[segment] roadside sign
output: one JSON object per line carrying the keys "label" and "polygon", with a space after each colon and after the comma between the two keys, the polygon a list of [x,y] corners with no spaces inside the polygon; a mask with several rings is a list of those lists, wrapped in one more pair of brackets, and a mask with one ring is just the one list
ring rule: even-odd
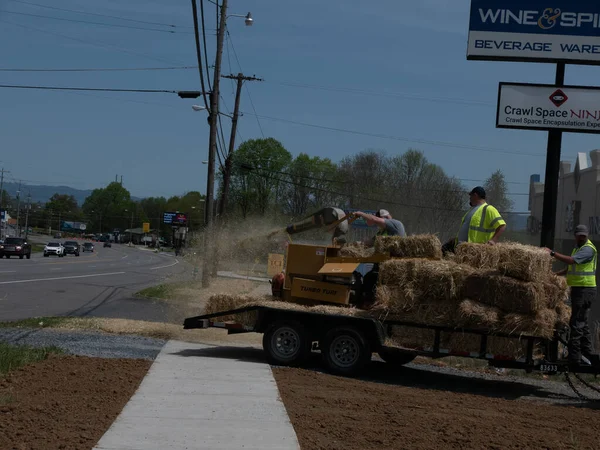
{"label": "roadside sign", "polygon": [[143,231],[144,233],[148,233],[150,230],[150,223],[144,222],[143,225]]}
{"label": "roadside sign", "polygon": [[267,275],[272,276],[279,274],[283,271],[284,263],[284,255],[280,254],[273,254],[269,253],[268,258]]}
{"label": "roadside sign", "polygon": [[536,62],[559,62],[585,64],[600,64],[600,3],[596,0],[554,0],[550,2],[543,0],[471,0],[467,58],[471,60],[490,60]]}
{"label": "roadside sign", "polygon": [[505,128],[539,130],[554,130],[583,133],[600,133],[600,87],[579,87],[571,86],[557,87],[553,85],[508,83],[500,83],[499,87],[496,124],[497,128]]}

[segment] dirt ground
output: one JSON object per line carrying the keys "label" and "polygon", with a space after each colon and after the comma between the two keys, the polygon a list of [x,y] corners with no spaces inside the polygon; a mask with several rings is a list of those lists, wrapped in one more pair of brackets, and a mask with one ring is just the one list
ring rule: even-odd
{"label": "dirt ground", "polygon": [[[487,388],[490,395],[466,393],[433,385],[421,388],[337,377],[317,372],[299,369],[273,368],[282,400],[283,400],[303,450],[394,449],[599,449],[600,411],[588,407],[555,405],[545,401],[518,400],[519,387],[515,387],[514,398],[507,394],[513,387],[508,387],[507,392],[494,392],[492,382]],[[478,392],[480,387],[475,380],[473,392]]]}
{"label": "dirt ground", "polygon": [[18,450],[91,449],[111,425],[135,391],[151,365],[151,361],[139,360],[93,358],[61,355],[15,370],[0,380],[0,448]]}

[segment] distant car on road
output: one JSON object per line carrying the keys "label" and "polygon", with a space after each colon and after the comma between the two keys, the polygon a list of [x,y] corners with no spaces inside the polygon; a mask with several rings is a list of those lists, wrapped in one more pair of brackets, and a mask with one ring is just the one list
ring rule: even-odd
{"label": "distant car on road", "polygon": [[64,257],[65,254],[64,251],[65,250],[61,243],[57,242],[50,242],[45,246],[43,256],[47,257],[51,255],[55,255],[60,257]]}
{"label": "distant car on road", "polygon": [[54,238],[57,239],[61,239],[62,237],[61,233],[55,233]]}
{"label": "distant car on road", "polygon": [[80,254],[80,246],[78,242],[74,241],[65,241],[63,245],[65,255],[72,254],[78,257]]}
{"label": "distant car on road", "polygon": [[111,248],[112,246],[110,241],[104,241],[103,247],[109,247]]}
{"label": "distant car on road", "polygon": [[83,244],[82,248],[82,252],[87,252],[85,251],[94,252],[94,244],[90,242],[87,242]]}
{"label": "distant car on road", "polygon": [[4,256],[8,259],[11,256],[19,256],[20,260],[27,256],[27,259],[30,259],[31,255],[31,245],[23,238],[13,237],[9,237],[5,239],[4,244],[0,244],[0,258]]}

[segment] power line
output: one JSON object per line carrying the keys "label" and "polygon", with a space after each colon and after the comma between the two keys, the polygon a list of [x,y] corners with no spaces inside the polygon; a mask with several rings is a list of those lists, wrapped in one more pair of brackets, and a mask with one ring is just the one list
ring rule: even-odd
{"label": "power line", "polygon": [[86,15],[100,17],[115,19],[128,22],[144,24],[151,25],[156,25],[174,28],[192,28],[188,26],[178,25],[166,23],[146,21],[138,20],[103,14],[87,12],[85,11],[70,9],[51,6],[20,0],[8,0],[14,3],[17,3],[49,9]]}
{"label": "power line", "polygon": [[38,68],[0,68],[0,72],[109,72],[113,71],[117,72],[126,71],[156,71],[179,70],[184,70],[197,69],[199,66],[176,66],[174,67],[153,67],[131,68],[68,68],[60,69]]}
{"label": "power line", "polygon": [[180,33],[190,34],[191,32],[184,31],[164,30],[152,28],[139,27],[135,26],[114,24],[81,20],[75,19],[62,18],[37,14],[19,12],[4,10],[0,10],[0,13],[10,14],[54,20],[93,25],[108,27],[120,28],[136,30],[156,32],[173,34]]}
{"label": "power line", "polygon": [[[206,92],[206,88],[204,80],[204,74],[202,66],[202,59],[199,34],[198,14],[197,9],[196,0],[191,0],[192,4],[193,19],[194,29],[194,35],[196,50],[196,54],[200,79],[201,87],[203,92]],[[203,99],[205,106],[206,111],[210,114],[211,110],[210,109],[209,103],[205,94],[203,94]],[[200,0],[201,2],[204,0]]]}
{"label": "power line", "polygon": [[0,88],[23,89],[46,90],[73,91],[90,91],[113,92],[121,92],[144,93],[167,93],[176,94],[181,91],[169,90],[138,89],[128,89],[106,88],[94,88],[72,87],[62,87],[44,86],[22,85],[6,85],[0,84]]}
{"label": "power line", "polygon": [[[540,157],[545,155],[540,154],[521,152],[478,146],[440,141],[434,141],[419,139],[409,138],[391,135],[358,131],[320,125],[261,115],[257,117],[269,120],[322,129],[331,131],[347,133],[356,135],[360,135],[405,142],[417,143],[445,147],[456,148],[496,153],[502,153],[523,156],[531,156]],[[244,113],[251,115],[253,113]]]}

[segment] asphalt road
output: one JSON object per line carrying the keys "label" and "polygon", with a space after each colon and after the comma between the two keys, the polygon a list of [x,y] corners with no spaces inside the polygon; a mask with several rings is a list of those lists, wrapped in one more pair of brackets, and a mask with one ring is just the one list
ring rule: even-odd
{"label": "asphalt road", "polygon": [[158,253],[114,243],[112,248],[103,248],[101,243],[95,243],[96,247],[93,253],[81,253],[79,257],[70,255],[60,258],[53,256],[45,257],[40,253],[34,253],[30,260],[13,257],[0,259],[0,321],[17,320],[33,317],[52,316],[114,317],[131,319],[161,321],[167,316],[165,303],[134,298],[133,294],[141,289],[171,278],[185,277],[187,266],[170,253]]}

